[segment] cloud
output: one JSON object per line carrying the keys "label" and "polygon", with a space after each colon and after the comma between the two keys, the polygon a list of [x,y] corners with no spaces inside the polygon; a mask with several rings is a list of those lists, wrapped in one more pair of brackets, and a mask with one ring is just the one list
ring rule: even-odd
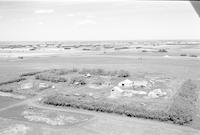
{"label": "cloud", "polygon": [[26,19],[22,18],[18,20],[20,20],[20,22],[25,22],[25,20]]}
{"label": "cloud", "polygon": [[87,19],[91,18],[95,18],[95,16],[90,14],[91,15],[86,15],[86,18],[89,18]]}
{"label": "cloud", "polygon": [[73,17],[77,15],[76,14],[70,13],[66,15],[69,17]]}
{"label": "cloud", "polygon": [[87,25],[92,24],[93,25],[98,23],[94,20],[88,19],[86,19],[81,21],[77,24],[82,25]]}
{"label": "cloud", "polygon": [[[36,2],[40,1],[47,2],[82,2],[80,3],[86,2],[84,3],[91,2],[114,2],[123,1],[121,2],[128,1],[138,1],[136,0],[30,0],[32,1],[36,1]],[[11,0],[14,1],[23,1],[21,0]],[[0,0],[1,1],[2,1],[4,0]]]}
{"label": "cloud", "polygon": [[45,24],[43,23],[45,22],[39,22],[36,24],[41,25]]}
{"label": "cloud", "polygon": [[81,13],[79,12],[74,12],[76,13],[70,13],[66,15],[69,17],[81,16]]}
{"label": "cloud", "polygon": [[0,16],[0,19],[4,17],[2,16]]}
{"label": "cloud", "polygon": [[96,16],[92,14],[88,13],[74,12],[76,13],[71,13],[67,14],[67,17],[77,17],[75,16],[83,17],[87,19],[95,18]]}
{"label": "cloud", "polygon": [[52,9],[38,9],[40,10],[35,10],[35,13],[38,14],[50,14],[56,12]]}

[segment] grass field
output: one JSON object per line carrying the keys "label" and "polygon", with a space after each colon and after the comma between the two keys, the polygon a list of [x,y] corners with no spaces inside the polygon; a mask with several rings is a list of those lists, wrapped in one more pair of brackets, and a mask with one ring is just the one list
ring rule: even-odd
{"label": "grass field", "polygon": [[[86,84],[78,86],[69,84],[72,82],[77,82],[77,74],[64,74],[59,76],[67,79],[66,82],[61,82],[45,80],[36,79],[34,74],[31,76],[24,76],[26,80],[2,86],[7,88],[11,87],[15,91],[18,89],[16,94],[26,95],[32,92],[35,94],[26,100],[28,101],[22,103],[26,105],[28,104],[35,105],[37,99],[45,97],[44,99],[52,104],[59,101],[59,103],[55,103],[61,107],[48,106],[48,108],[56,110],[61,109],[94,115],[97,120],[90,123],[85,124],[81,127],[75,130],[69,129],[70,133],[86,133],[96,134],[101,132],[108,133],[116,129],[116,133],[120,131],[130,134],[128,131],[132,131],[131,133],[146,134],[188,134],[199,134],[199,121],[200,110],[193,111],[193,104],[199,106],[199,99],[193,95],[199,95],[198,91],[199,89],[200,72],[197,72],[200,66],[199,57],[189,57],[192,55],[200,56],[199,47],[194,45],[188,49],[188,45],[180,46],[158,46],[160,48],[138,45],[139,48],[131,47],[124,49],[115,50],[114,48],[108,48],[107,52],[88,50],[80,54],[81,48],[77,48],[80,52],[65,54],[53,55],[46,57],[24,57],[23,59],[13,58],[0,58],[1,65],[0,68],[0,82],[4,82],[18,78],[22,74],[31,72],[31,73],[54,69],[69,69],[78,68],[79,70],[84,68],[93,69],[102,69],[106,71],[124,70],[129,72],[132,75],[127,78],[132,80],[143,79],[159,79],[172,80],[157,83],[155,87],[151,87],[151,89],[144,89],[147,93],[153,89],[160,88],[169,90],[169,94],[166,98],[148,99],[144,96],[134,96],[131,98],[124,97],[115,99],[109,99],[110,94],[110,90],[125,78],[116,77],[113,79],[112,77],[104,78],[96,76],[90,79],[86,79]],[[149,111],[153,112],[158,110],[163,111],[173,110],[173,116],[177,118],[176,121],[191,121],[190,112],[195,112],[192,122],[181,127],[151,120],[145,120],[126,117],[109,113],[108,114],[104,114],[92,111],[93,112],[82,110],[83,109],[74,110],[71,108],[81,108],[89,110],[93,110],[88,106],[92,105],[92,108],[102,112],[110,110],[111,104],[115,107],[111,108],[119,114],[127,113],[129,116],[144,117],[139,113],[134,113],[139,111],[129,107],[130,106],[136,108],[145,108]],[[40,82],[49,84],[56,87],[39,91],[36,86],[32,89],[22,91],[19,89],[24,83],[34,82],[34,85],[38,85]],[[28,127],[32,130],[38,129],[39,134],[43,132],[43,125],[39,128],[30,122],[27,126],[23,121],[19,123],[20,119],[16,119],[8,122],[2,120],[1,123],[10,123],[10,125],[20,123]],[[6,108],[19,102],[12,98],[12,101],[6,97],[1,97],[3,105],[1,108],[5,111],[0,111],[6,114],[11,110]],[[176,117],[179,113],[179,109],[185,109],[185,106],[187,111],[181,115],[183,119]],[[195,90],[193,94],[189,92],[190,97],[187,90],[193,89],[193,82],[196,86]],[[102,85],[100,88],[96,85],[103,84],[111,79],[111,85]],[[184,81],[191,79],[192,81],[192,85],[184,85]],[[167,52],[158,52],[159,49],[167,49]],[[57,132],[49,127],[49,132],[55,133]],[[37,102],[38,106],[42,106],[44,105]],[[98,106],[105,106],[102,110]],[[143,49],[149,50],[146,52],[142,52]],[[71,106],[70,108],[62,107],[63,106]],[[185,56],[179,56],[182,54],[188,54]],[[172,106],[171,108],[172,102],[177,102]],[[15,117],[15,113],[12,113],[12,117]],[[94,103],[98,108],[94,108]],[[184,104],[181,108],[177,107]],[[183,89],[184,93],[180,93]],[[150,115],[150,119],[154,115]],[[1,129],[5,129],[1,125]],[[192,128],[198,129],[194,131]],[[22,109],[19,108],[20,113]],[[124,106],[125,102],[127,106]]]}
{"label": "grass field", "polygon": [[16,104],[16,103],[20,102],[20,100],[8,97],[0,96],[0,100],[1,104],[0,105],[0,109],[6,107],[10,105]]}
{"label": "grass field", "polygon": [[[83,109],[92,110],[103,112],[114,113],[125,115],[132,117],[144,118],[149,119],[154,119],[162,121],[171,121],[180,125],[187,124],[194,120],[194,116],[196,115],[196,103],[198,98],[196,85],[190,80],[182,82],[182,86],[178,89],[174,89],[175,87],[179,87],[179,85],[173,85],[181,80],[176,79],[161,75],[160,76],[153,74],[148,76],[141,76],[134,74],[129,73],[128,71],[122,70],[114,70],[108,71],[101,69],[85,69],[87,68],[80,69],[74,68],[72,69],[60,69],[46,70],[38,72],[32,73],[22,74],[22,76],[27,78],[16,80],[8,83],[2,83],[0,90],[4,90],[6,92],[26,94],[37,94],[40,90],[36,85],[40,84],[40,81],[45,82],[48,86],[53,86],[59,88],[56,94],[51,95],[44,98],[43,102],[47,104],[58,106],[64,106]],[[133,88],[137,91],[144,91],[150,93],[154,89],[166,89],[167,96],[163,97],[156,98],[152,98],[147,95],[132,95],[127,97],[123,95],[119,97],[114,98],[108,98],[112,95],[111,91],[112,87],[117,86],[118,83],[126,78],[138,80],[139,79],[145,79],[149,81],[147,86],[139,88]],[[23,89],[24,84],[28,84],[28,88]],[[90,74],[89,79],[86,75]],[[29,89],[29,84],[32,86]],[[47,87],[46,89],[52,88],[51,87]],[[157,79],[154,79],[156,75]]]}

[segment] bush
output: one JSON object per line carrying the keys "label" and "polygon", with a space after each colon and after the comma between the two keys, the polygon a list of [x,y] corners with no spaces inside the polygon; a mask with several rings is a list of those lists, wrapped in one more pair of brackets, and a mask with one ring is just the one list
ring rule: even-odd
{"label": "bush", "polygon": [[72,47],[76,48],[80,48],[80,45],[75,45]]}
{"label": "bush", "polygon": [[169,110],[170,118],[173,122],[178,124],[182,125],[186,123],[188,123],[193,120],[196,109],[194,108],[196,108],[195,104],[198,98],[198,94],[197,92],[196,85],[190,80],[189,80],[185,82],[184,83],[181,87],[181,88],[177,94],[174,98],[173,102]]}
{"label": "bush", "polygon": [[102,85],[106,82],[101,78],[98,78],[92,81],[92,84],[98,85]]}
{"label": "bush", "polygon": [[128,104],[118,103],[114,101],[108,100],[107,98],[99,99],[94,99],[93,97],[85,95],[75,96],[71,95],[55,94],[48,97],[44,98],[43,102],[46,104],[48,104],[58,106],[64,106],[76,108],[80,108],[88,110],[92,110],[97,111],[110,113],[123,114],[127,116],[134,117],[144,118],[149,119],[154,119],[164,121],[170,120],[168,119],[170,118],[166,111],[151,111],[144,108],[145,107],[138,106],[135,104]]}
{"label": "bush", "polygon": [[64,47],[65,50],[70,50],[72,48],[68,47]]}
{"label": "bush", "polygon": [[7,88],[0,88],[0,91],[3,92],[11,92],[9,93],[13,92],[13,89],[11,88],[9,88],[5,87]]}
{"label": "bush", "polygon": [[159,49],[158,52],[169,52],[165,49]]}
{"label": "bush", "polygon": [[142,50],[142,52],[147,52],[147,50]]}
{"label": "bush", "polygon": [[114,46],[112,45],[104,45],[104,48],[107,49],[114,48]]}
{"label": "bush", "polygon": [[66,78],[53,75],[49,74],[45,73],[47,74],[39,74],[35,76],[35,80],[36,79],[47,81],[58,83],[59,82],[67,82],[67,79]]}
{"label": "bush", "polygon": [[90,73],[91,75],[91,70],[93,69],[86,69],[84,68],[80,71],[78,72],[81,74],[85,74]]}
{"label": "bush", "polygon": [[90,51],[92,49],[88,48],[84,48],[81,50],[86,51]]}
{"label": "bush", "polygon": [[169,113],[170,113],[170,117],[174,123],[182,125],[186,123],[188,123],[193,120],[193,112],[194,114],[193,110],[194,110],[193,106],[191,106],[191,104],[183,98],[179,97],[174,102],[170,108]]}
{"label": "bush", "polygon": [[192,57],[199,57],[197,55],[191,54],[191,55],[188,56]]}
{"label": "bush", "polygon": [[78,72],[80,70],[76,68],[71,68],[73,69],[69,71],[74,72]]}
{"label": "bush", "polygon": [[40,73],[45,72],[43,71],[37,71],[39,72],[34,72],[22,73],[20,76],[20,77],[33,76]]}
{"label": "bush", "polygon": [[10,80],[5,82],[1,82],[0,85],[0,86],[3,85],[9,84],[12,83],[19,82],[27,79],[25,78],[17,78],[19,79]]}
{"label": "bush", "polygon": [[71,95],[55,94],[44,98],[43,102],[46,104],[54,105],[59,106],[64,106],[76,108],[80,108],[84,109],[97,111],[111,113],[123,114],[130,117],[136,117],[149,119],[153,119],[163,121],[172,121],[173,123],[182,125],[188,123],[193,120],[193,118],[195,111],[195,103],[198,99],[197,92],[195,84],[193,84],[190,79],[184,83],[179,91],[178,90],[177,96],[174,97],[173,102],[170,107],[169,110],[163,111],[165,110],[150,110],[146,108],[143,106],[138,106],[137,104],[129,103],[121,103],[105,98],[99,98],[97,99],[87,95],[83,95],[77,96]]}
{"label": "bush", "polygon": [[68,74],[69,71],[65,69],[53,69],[55,70],[51,70],[50,73],[50,74],[54,74],[55,76],[59,75],[63,75]]}
{"label": "bush", "polygon": [[129,47],[119,47],[117,48],[114,49],[117,50],[129,49]]}
{"label": "bush", "polygon": [[109,75],[109,73],[104,70],[99,68],[100,69],[84,69],[86,68],[82,69],[79,73],[83,74],[87,74],[88,73],[92,75]]}
{"label": "bush", "polygon": [[129,77],[130,76],[129,72],[124,70],[120,70],[117,74],[118,77]]}
{"label": "bush", "polygon": [[78,72],[78,69],[77,68],[74,68],[70,69],[55,69],[50,71],[50,74],[61,75],[66,75],[66,74]]}
{"label": "bush", "polygon": [[[44,74],[44,71],[39,74],[41,72],[36,72],[24,74],[23,76],[27,76],[36,74],[38,79],[41,78],[45,79],[44,75],[47,76],[56,76],[65,75],[71,73],[76,73],[78,72],[80,74],[85,74],[85,75],[89,73],[89,74],[94,75],[102,75],[109,76],[109,75],[111,76],[126,77],[130,76],[129,72],[124,70],[116,71],[118,70],[112,71],[105,71],[105,70],[100,68],[96,69],[89,69],[83,68],[82,70],[76,69],[78,68],[75,68],[71,69],[55,69],[47,71]],[[47,78],[46,80],[48,80]],[[39,77],[40,76],[42,77]]]}
{"label": "bush", "polygon": [[187,56],[187,54],[180,54],[180,56]]}
{"label": "bush", "polygon": [[116,70],[112,71],[108,71],[108,74],[112,76],[116,76],[118,73],[118,71]]}
{"label": "bush", "polygon": [[98,69],[94,70],[95,74],[100,75],[108,75],[108,74],[105,70],[101,69]]}

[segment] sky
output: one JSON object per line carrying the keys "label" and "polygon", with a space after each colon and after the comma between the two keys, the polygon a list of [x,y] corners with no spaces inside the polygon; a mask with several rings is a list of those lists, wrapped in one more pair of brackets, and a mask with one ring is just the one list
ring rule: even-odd
{"label": "sky", "polygon": [[193,8],[189,1],[145,1],[123,0],[49,0],[36,0],[28,1],[30,0],[23,1],[21,0],[7,1],[0,0],[0,41],[14,41],[51,40],[145,40],[168,39],[200,39],[200,19]]}

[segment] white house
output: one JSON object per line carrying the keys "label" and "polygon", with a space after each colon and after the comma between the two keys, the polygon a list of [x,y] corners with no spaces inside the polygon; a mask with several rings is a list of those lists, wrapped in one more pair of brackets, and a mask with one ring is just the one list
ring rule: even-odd
{"label": "white house", "polygon": [[127,79],[123,81],[118,83],[118,86],[121,87],[128,88],[133,87],[133,83],[134,85],[133,81]]}

